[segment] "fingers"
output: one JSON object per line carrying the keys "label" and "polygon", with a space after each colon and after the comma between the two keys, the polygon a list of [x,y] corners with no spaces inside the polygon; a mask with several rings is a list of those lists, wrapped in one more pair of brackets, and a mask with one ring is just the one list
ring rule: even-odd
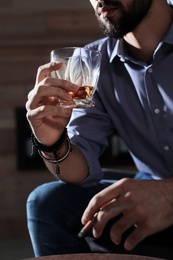
{"label": "fingers", "polygon": [[142,226],[140,227],[136,227],[133,232],[129,235],[125,241],[124,246],[126,250],[130,251],[136,247],[137,245],[138,244],[143,240],[149,235],[151,234],[147,234],[147,229],[145,229],[144,225],[142,228]]}
{"label": "fingers", "polygon": [[[113,243],[114,242],[118,246],[121,242],[123,234],[127,231],[130,230],[130,231],[125,241],[124,245],[125,249],[130,251],[131,250],[135,247],[144,239],[156,231],[151,228],[153,227],[147,226],[147,225],[145,221],[140,223],[139,225],[134,223],[138,223],[138,216],[134,214],[133,210],[134,209],[129,206],[125,205],[120,207],[121,203],[120,204],[118,200],[110,204],[109,204],[107,209],[107,206],[102,210],[98,212],[96,220],[94,223],[93,228],[93,235],[95,238],[99,238],[102,234],[103,231],[109,220],[114,218],[115,220],[115,224],[113,224],[110,230],[110,237]],[[125,208],[126,210],[125,214],[121,214]],[[129,208],[129,210],[126,209]],[[111,211],[110,209],[111,206]]]}
{"label": "fingers", "polygon": [[37,77],[36,80],[36,84],[34,88],[28,95],[28,101],[26,105],[27,110],[28,109],[35,109],[36,107],[48,105],[58,105],[60,100],[67,101],[72,101],[72,97],[69,93],[77,91],[79,87],[77,85],[73,84],[72,83],[65,80],[50,77],[50,73],[53,71],[60,69],[62,65],[62,61],[61,63],[52,62],[54,63],[49,63],[42,66],[38,69]]}
{"label": "fingers", "polygon": [[135,225],[133,224],[136,223],[136,218],[135,220],[134,215],[131,211],[127,213],[129,214],[123,214],[120,219],[115,222],[115,223],[111,228],[110,235],[111,239],[115,244],[119,245],[121,241],[122,236],[124,233],[126,231]]}
{"label": "fingers", "polygon": [[[153,211],[153,207],[148,207],[148,212],[146,212],[147,205],[148,205],[147,198],[152,197],[145,192],[145,187],[148,187],[148,182],[142,182],[137,180],[123,179],[110,186],[97,194],[92,198],[85,211],[82,218],[82,223],[85,224],[88,220],[92,218],[96,211],[98,212],[96,220],[93,226],[93,234],[96,238],[100,237],[108,221],[115,218],[115,224],[111,227],[110,236],[112,241],[116,244],[120,244],[123,234],[130,229],[134,227],[133,231],[127,237],[124,245],[127,250],[131,250],[140,242],[146,237],[156,232],[151,224],[150,217]],[[144,191],[140,187],[139,183],[143,185]],[[136,191],[142,195],[136,196]],[[153,192],[153,189],[150,191]]]}
{"label": "fingers", "polygon": [[63,109],[62,107],[52,106],[40,106],[34,109],[28,111],[30,112],[27,112],[27,115],[26,115],[29,120],[30,121],[34,121],[34,118],[36,118],[38,122],[39,120],[49,116],[54,116],[56,121],[56,118],[60,113],[61,117],[69,117],[71,114],[71,109]]}
{"label": "fingers", "polygon": [[[61,101],[65,101],[72,102],[72,96],[67,92],[76,92],[79,87],[72,83],[58,78],[54,78],[50,76],[52,71],[56,71],[62,67],[62,63],[53,62],[44,65],[39,68],[37,74],[35,87],[32,89],[28,95],[28,99],[26,103],[27,117],[30,125],[33,132],[39,141],[45,144],[50,145],[58,139],[64,128],[68,123],[73,109],[65,108],[61,107]],[[51,134],[48,139],[47,134],[48,132]]]}
{"label": "fingers", "polygon": [[58,107],[59,103],[59,100],[71,101],[72,100],[72,96],[66,92],[69,91],[77,91],[79,87],[69,82],[57,79],[47,78],[46,78],[35,87],[28,95],[28,100],[26,103],[26,108],[27,110],[31,110],[36,108],[38,107],[42,107],[39,109],[45,112],[46,111],[44,107],[47,106],[53,106],[51,107],[47,107],[48,111],[52,113],[52,115],[58,115],[58,113],[65,116],[69,116],[71,110],[66,109],[62,109]]}
{"label": "fingers", "polygon": [[86,224],[94,215],[97,212],[112,201],[113,200],[117,198],[124,192],[122,188],[123,187],[123,183],[124,183],[129,179],[123,179],[121,180],[116,182],[95,195],[90,201],[87,207],[84,212],[81,220],[83,224]]}
{"label": "fingers", "polygon": [[[111,229],[112,236],[111,234],[112,241],[116,244],[120,244],[122,234],[129,228],[134,224],[134,217],[131,217],[129,213],[132,212],[133,205],[129,204],[127,200],[120,196],[119,198],[113,200],[102,207],[101,211],[98,212],[97,219],[93,227],[93,234],[95,237],[99,237],[102,233],[104,228],[110,219],[115,219],[115,223]],[[121,218],[119,217],[123,215]]]}
{"label": "fingers", "polygon": [[32,102],[32,105],[33,107],[37,105],[39,103],[37,102],[43,101],[43,98],[46,97],[58,97],[58,99],[68,100],[72,100],[72,96],[67,92],[71,91],[75,91],[79,88],[77,86],[70,83],[66,81],[60,80],[58,79],[46,78],[35,87],[32,92],[29,93],[29,98]]}
{"label": "fingers", "polygon": [[54,70],[58,70],[62,67],[63,63],[61,62],[50,62],[52,63],[48,63],[39,67],[38,70],[36,80],[36,85],[45,78],[50,77],[51,72],[56,71]]}

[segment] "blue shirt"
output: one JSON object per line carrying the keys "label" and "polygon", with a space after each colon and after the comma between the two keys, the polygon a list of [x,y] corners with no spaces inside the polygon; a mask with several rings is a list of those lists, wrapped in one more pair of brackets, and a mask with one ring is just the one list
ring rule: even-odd
{"label": "blue shirt", "polygon": [[89,169],[89,175],[83,183],[80,184],[87,186],[96,184],[102,177],[101,167],[98,159],[108,144],[107,137],[116,130],[122,138],[126,144],[138,170],[144,172],[151,174],[153,179],[160,179],[173,177],[173,23],[162,41],[155,50],[152,64],[148,65],[146,63],[136,60],[129,55],[125,47],[123,39],[119,40],[108,38],[101,39],[88,45],[88,47],[100,50],[102,54],[102,61],[100,77],[94,97],[95,103],[95,107],[84,109],[74,109],[71,120],[68,127],[71,142],[76,144],[81,150],[87,161]]}

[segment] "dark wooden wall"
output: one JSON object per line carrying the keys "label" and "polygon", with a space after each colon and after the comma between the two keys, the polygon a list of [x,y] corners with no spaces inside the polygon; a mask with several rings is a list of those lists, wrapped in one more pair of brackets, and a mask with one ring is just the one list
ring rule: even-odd
{"label": "dark wooden wall", "polygon": [[[62,46],[81,46],[102,36],[93,10],[88,1],[72,0],[55,1],[43,0],[22,1],[18,0],[5,0],[0,2],[0,145],[0,152],[15,152],[15,138],[14,134],[15,128],[14,108],[18,106],[24,106],[28,92],[33,86],[35,81],[35,77],[38,66],[49,61],[49,54],[52,49]],[[11,141],[9,146],[5,145],[7,141]]]}

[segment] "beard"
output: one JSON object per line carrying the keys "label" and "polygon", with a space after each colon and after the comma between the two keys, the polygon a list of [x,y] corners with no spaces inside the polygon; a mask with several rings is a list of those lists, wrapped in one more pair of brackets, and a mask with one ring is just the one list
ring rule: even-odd
{"label": "beard", "polygon": [[[96,9],[96,16],[98,20],[100,26],[104,34],[110,37],[118,38],[122,38],[124,36],[128,33],[134,30],[140,23],[147,14],[151,6],[152,0],[131,0],[131,3],[126,7],[122,4],[120,0],[105,0],[98,2]],[[108,6],[115,7],[119,13],[116,17],[108,17],[103,19],[102,20],[98,14],[98,8],[102,6]]]}

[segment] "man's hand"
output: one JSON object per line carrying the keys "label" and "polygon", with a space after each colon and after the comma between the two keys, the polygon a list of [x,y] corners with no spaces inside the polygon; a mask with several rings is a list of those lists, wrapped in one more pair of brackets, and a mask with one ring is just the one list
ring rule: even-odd
{"label": "man's hand", "polygon": [[42,143],[49,146],[55,143],[60,137],[65,128],[69,121],[71,115],[72,109],[63,108],[59,106],[59,99],[66,100],[72,100],[72,96],[68,92],[75,92],[78,90],[78,86],[73,84],[70,82],[56,78],[51,78],[51,72],[58,70],[62,67],[62,62],[56,63],[49,63],[44,65],[39,68],[37,73],[35,86],[28,95],[28,100],[26,104],[27,114],[27,118],[33,132],[38,140]]}
{"label": "man's hand", "polygon": [[92,219],[95,213],[98,212],[97,218],[93,227],[93,234],[96,238],[100,237],[105,226],[109,220],[121,214],[122,216],[111,228],[110,235],[111,239],[115,244],[119,244],[121,242],[121,238],[124,232],[134,225],[135,228],[127,238],[124,245],[127,250],[131,250],[141,241],[148,236],[163,230],[173,225],[173,179],[161,180],[145,180],[123,179],[118,181],[100,192],[93,197],[89,203],[82,217],[82,223],[86,224],[88,220]]}

